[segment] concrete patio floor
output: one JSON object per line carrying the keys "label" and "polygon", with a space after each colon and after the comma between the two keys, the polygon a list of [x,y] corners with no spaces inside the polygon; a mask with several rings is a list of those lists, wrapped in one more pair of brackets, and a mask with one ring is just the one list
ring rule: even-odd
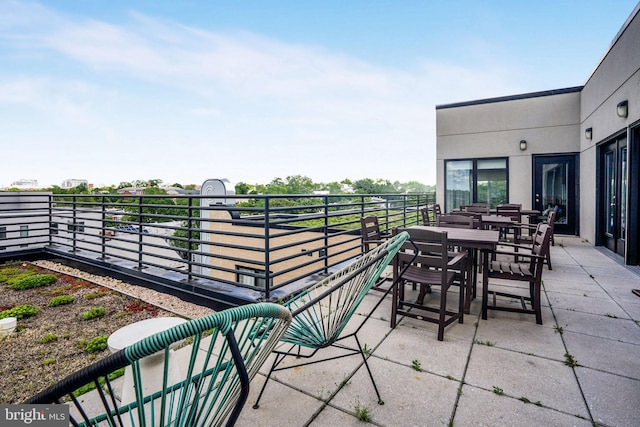
{"label": "concrete patio floor", "polygon": [[[488,321],[480,318],[481,299],[476,298],[463,324],[455,323],[448,327],[442,342],[436,340],[436,325],[405,317],[393,331],[389,326],[391,302],[388,296],[361,332],[361,339],[372,352],[369,362],[385,403],[379,406],[373,388],[360,358],[351,357],[276,373],[275,380],[269,382],[258,409],[252,408],[268,369],[266,364],[252,382],[250,396],[237,424],[241,426],[427,426],[449,425],[462,426],[640,426],[640,299],[630,291],[640,287],[640,276],[578,238],[558,236],[552,251],[553,270],[543,272],[543,325],[536,325],[534,316],[490,311]],[[360,313],[374,305],[380,294],[372,291],[360,308]],[[356,408],[369,413],[371,420],[365,423],[356,417]]]}

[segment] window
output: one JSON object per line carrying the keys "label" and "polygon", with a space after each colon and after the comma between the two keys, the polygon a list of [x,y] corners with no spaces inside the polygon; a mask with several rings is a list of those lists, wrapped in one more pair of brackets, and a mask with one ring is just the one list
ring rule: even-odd
{"label": "window", "polygon": [[28,229],[28,225],[21,225],[20,228],[20,237],[28,237],[29,235]]}
{"label": "window", "polygon": [[85,230],[83,221],[75,223],[69,223],[68,226],[68,231],[71,232],[84,232]]}
{"label": "window", "polygon": [[462,205],[471,204],[473,199],[473,193],[475,192],[473,176],[473,161],[467,160],[462,161],[447,161],[445,167],[446,171],[445,192],[445,211],[448,212]]}
{"label": "window", "polygon": [[481,159],[453,160],[445,162],[445,211],[448,212],[463,205],[481,202],[488,203],[492,209],[499,204],[508,202],[508,171],[506,158],[496,158],[492,159]]}
{"label": "window", "polygon": [[3,240],[7,238],[7,236],[6,227],[2,226],[4,227],[0,227],[0,240]]}
{"label": "window", "polygon": [[[265,289],[265,284],[264,271],[246,267],[237,266],[237,281],[238,283],[250,286],[257,287],[261,289]],[[272,279],[270,279],[270,284],[272,284]],[[242,274],[245,273],[250,273],[248,274]]]}
{"label": "window", "polygon": [[59,224],[54,222],[51,222],[50,225],[50,234],[55,235],[57,235],[58,234]]}

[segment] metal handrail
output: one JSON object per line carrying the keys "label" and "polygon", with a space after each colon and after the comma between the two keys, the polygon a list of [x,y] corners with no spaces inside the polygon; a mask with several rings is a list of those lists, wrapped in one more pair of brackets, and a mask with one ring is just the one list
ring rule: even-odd
{"label": "metal handrail", "polygon": [[[187,289],[217,285],[243,290],[250,294],[249,298],[270,300],[284,297],[304,285],[306,278],[326,274],[361,254],[360,217],[368,215],[378,215],[381,231],[388,231],[395,226],[406,227],[421,223],[420,208],[436,201],[433,194],[412,194],[262,195],[235,195],[233,199],[244,201],[233,205],[219,204],[230,196],[196,195],[130,195],[54,194],[46,192],[0,193],[0,259],[15,259],[28,255],[35,256],[43,254],[72,259],[76,262],[138,275],[142,278],[162,277],[161,281]],[[214,201],[204,207],[203,199]]]}

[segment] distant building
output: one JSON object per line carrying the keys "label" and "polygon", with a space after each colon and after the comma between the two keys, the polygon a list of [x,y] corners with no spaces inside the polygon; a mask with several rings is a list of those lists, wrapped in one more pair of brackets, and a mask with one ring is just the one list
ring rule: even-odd
{"label": "distant building", "polygon": [[62,182],[61,187],[62,188],[67,189],[76,187],[82,185],[89,187],[88,181],[83,179],[67,179]]}
{"label": "distant building", "polygon": [[117,190],[118,195],[119,194],[132,195],[143,195],[143,190],[147,187],[125,187]]}
{"label": "distant building", "polygon": [[39,188],[39,185],[37,180],[33,179],[20,179],[11,183],[10,188],[27,189],[34,189]]}

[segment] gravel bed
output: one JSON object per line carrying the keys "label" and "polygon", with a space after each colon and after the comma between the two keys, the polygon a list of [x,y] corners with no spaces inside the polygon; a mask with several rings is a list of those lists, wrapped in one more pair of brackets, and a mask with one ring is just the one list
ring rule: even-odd
{"label": "gravel bed", "polygon": [[114,278],[87,273],[83,271],[57,263],[44,260],[32,262],[34,264],[47,269],[53,271],[84,279],[95,284],[117,291],[125,295],[136,298],[188,319],[198,318],[213,313],[213,309],[188,302],[174,296],[165,294],[139,286],[133,285]]}
{"label": "gravel bed", "polygon": [[[162,316],[176,316],[190,319],[213,313],[212,309],[183,301],[181,299],[108,277],[90,274],[59,264],[48,261],[38,261],[31,265],[27,263],[14,265],[22,270],[37,269],[39,273],[53,273],[58,279],[48,286],[23,290],[15,290],[5,283],[0,283],[0,311],[24,304],[29,304],[37,308],[37,314],[19,319],[16,331],[7,336],[0,337],[0,404],[19,403],[36,393],[79,369],[111,354],[108,349],[90,353],[85,348],[86,343],[97,337],[107,337],[121,327],[145,319]],[[53,296],[68,295],[74,298],[73,303],[52,307],[48,305]],[[83,314],[97,307],[105,309],[105,315],[85,321]]]}

